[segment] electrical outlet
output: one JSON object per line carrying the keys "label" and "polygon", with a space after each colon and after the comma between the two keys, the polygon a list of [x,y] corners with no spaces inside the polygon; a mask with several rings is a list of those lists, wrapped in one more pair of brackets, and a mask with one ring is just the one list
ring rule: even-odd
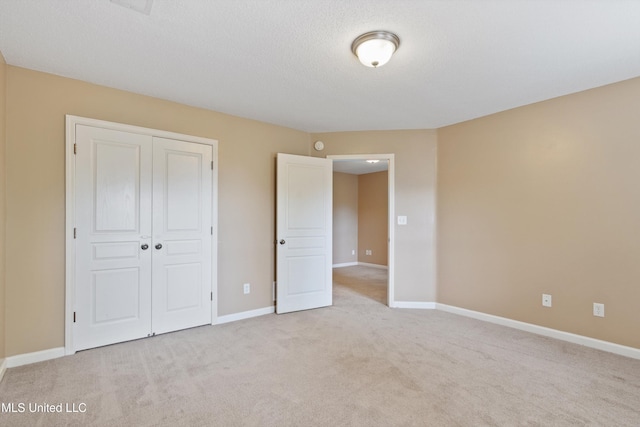
{"label": "electrical outlet", "polygon": [[250,292],[250,283],[245,283],[243,286],[243,290],[244,294],[249,294]]}
{"label": "electrical outlet", "polygon": [[366,250],[365,253],[365,255],[369,256],[372,255],[372,250]]}
{"label": "electrical outlet", "polygon": [[406,216],[402,215],[404,216],[399,216],[397,217],[397,221],[398,225],[407,225],[407,216]]}
{"label": "electrical outlet", "polygon": [[542,305],[546,307],[552,307],[552,295],[548,294],[542,294]]}
{"label": "electrical outlet", "polygon": [[600,303],[593,303],[593,315],[597,317],[605,317],[605,309],[604,304]]}

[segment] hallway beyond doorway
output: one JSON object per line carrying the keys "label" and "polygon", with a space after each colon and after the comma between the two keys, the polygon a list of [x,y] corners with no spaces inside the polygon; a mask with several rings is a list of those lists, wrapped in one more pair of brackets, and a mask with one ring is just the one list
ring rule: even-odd
{"label": "hallway beyond doorway", "polygon": [[379,268],[364,266],[351,266],[349,267],[333,268],[334,293],[338,299],[341,292],[354,292],[366,297],[367,299],[376,301],[378,303],[385,305],[387,304],[387,292],[388,270]]}

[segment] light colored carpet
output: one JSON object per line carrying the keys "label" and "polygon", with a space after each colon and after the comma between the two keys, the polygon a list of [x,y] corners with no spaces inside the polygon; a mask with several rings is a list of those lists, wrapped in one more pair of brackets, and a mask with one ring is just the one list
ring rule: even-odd
{"label": "light colored carpet", "polygon": [[86,412],[72,414],[40,413],[0,413],[0,425],[17,426],[98,425],[121,426],[181,425],[198,426],[427,426],[640,426],[640,361],[438,311],[390,309],[380,303],[386,298],[386,279],[380,279],[380,273],[359,266],[336,270],[334,307],[282,315],[269,315],[218,326],[208,326],[82,352],[72,356],[8,370],[0,386],[1,403],[86,403]]}

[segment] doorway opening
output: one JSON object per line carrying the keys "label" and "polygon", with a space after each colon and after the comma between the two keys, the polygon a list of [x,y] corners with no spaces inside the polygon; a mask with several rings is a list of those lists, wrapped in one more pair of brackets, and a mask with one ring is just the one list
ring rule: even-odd
{"label": "doorway opening", "polygon": [[[394,289],[394,205],[394,176],[395,172],[394,161],[394,154],[356,154],[354,155],[330,155],[326,157],[333,160],[334,182],[334,215],[333,266],[337,268],[357,266],[368,269],[386,269],[386,305],[393,308],[395,304]],[[360,184],[366,193],[363,201],[358,197]],[[382,214],[386,218],[381,222]],[[382,199],[386,192],[386,200]]]}

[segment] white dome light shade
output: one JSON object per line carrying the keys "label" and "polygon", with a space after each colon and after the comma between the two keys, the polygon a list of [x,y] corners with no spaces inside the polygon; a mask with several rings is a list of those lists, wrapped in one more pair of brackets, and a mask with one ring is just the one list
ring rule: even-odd
{"label": "white dome light shade", "polygon": [[400,42],[399,38],[394,34],[384,31],[373,31],[362,35],[355,39],[352,45],[352,51],[358,58],[363,65],[376,68],[383,65],[388,62],[393,54],[399,46]]}

